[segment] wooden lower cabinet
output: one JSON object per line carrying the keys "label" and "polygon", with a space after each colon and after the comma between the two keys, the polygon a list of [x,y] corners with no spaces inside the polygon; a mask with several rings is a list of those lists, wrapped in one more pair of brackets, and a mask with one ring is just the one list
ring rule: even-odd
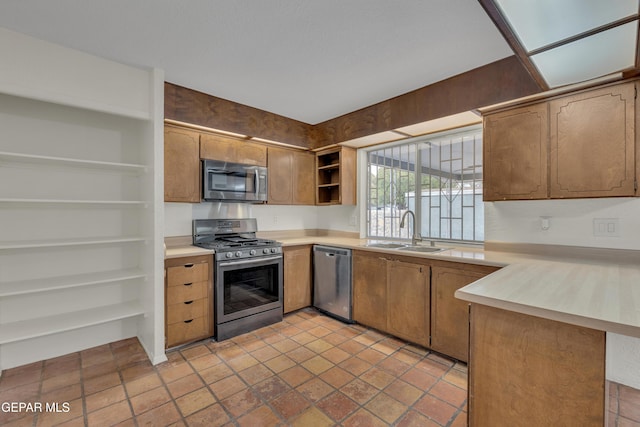
{"label": "wooden lower cabinet", "polygon": [[430,321],[429,313],[430,309],[430,288],[429,271],[430,267],[426,265],[395,260],[388,260],[387,265],[387,332],[399,337],[426,347],[429,347]]}
{"label": "wooden lower cabinet", "polygon": [[213,259],[211,255],[202,256],[184,257],[165,260],[165,347],[168,348],[213,336]]}
{"label": "wooden lower cabinet", "polygon": [[353,277],[353,317],[356,322],[384,331],[387,329],[387,258],[376,253],[360,251],[353,251],[352,255]]}
{"label": "wooden lower cabinet", "polygon": [[429,346],[430,321],[429,317],[430,295],[429,267],[426,263],[412,262],[411,258],[388,256],[371,252],[353,251],[353,315],[356,322],[363,324],[424,346]]}
{"label": "wooden lower cabinet", "polygon": [[284,313],[290,312],[312,305],[312,245],[303,245],[283,248],[284,280]]}
{"label": "wooden lower cabinet", "polygon": [[572,325],[472,303],[469,372],[469,427],[500,426],[551,426],[602,427],[605,423],[605,332]]}
{"label": "wooden lower cabinet", "polygon": [[448,355],[464,362],[468,362],[469,332],[469,306],[468,302],[458,299],[454,295],[455,291],[497,270],[497,267],[481,266],[466,264],[439,263],[432,266],[431,273],[431,341],[430,348],[441,353]]}

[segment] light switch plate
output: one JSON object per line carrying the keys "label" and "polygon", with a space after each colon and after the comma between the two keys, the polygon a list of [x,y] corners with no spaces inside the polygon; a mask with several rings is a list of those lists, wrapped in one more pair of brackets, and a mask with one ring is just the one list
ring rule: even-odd
{"label": "light switch plate", "polygon": [[593,235],[597,237],[620,237],[619,224],[619,218],[593,218]]}

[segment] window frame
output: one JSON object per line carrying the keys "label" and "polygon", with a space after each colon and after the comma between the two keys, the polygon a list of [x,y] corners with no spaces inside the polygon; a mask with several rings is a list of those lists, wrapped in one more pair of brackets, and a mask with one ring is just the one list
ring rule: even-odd
{"label": "window frame", "polygon": [[[482,159],[482,123],[479,123],[444,131],[371,146],[364,148],[363,161],[364,171],[362,175],[365,193],[362,198],[363,206],[362,212],[363,224],[362,228],[363,236],[370,240],[410,240],[415,226],[417,232],[424,240],[477,245],[484,245],[484,221],[480,222],[482,230],[477,234],[478,219],[476,210],[479,203],[483,207],[482,195],[483,191],[482,177],[471,180],[473,184],[472,188],[473,206],[466,206],[461,200],[461,208],[473,208],[473,237],[481,236],[483,240],[467,240],[460,238],[453,238],[431,237],[423,235],[424,228],[422,210],[424,191],[429,191],[429,187],[422,186],[422,173],[414,166],[422,163],[423,150],[419,144],[439,140],[448,139],[451,143],[457,137],[463,138],[468,135],[480,135],[479,159]],[[415,159],[413,171],[415,187],[413,191],[413,209],[416,219],[416,225],[412,221],[404,228],[404,233],[398,229],[398,233],[393,233],[393,225],[389,234],[383,227],[382,235],[372,235],[371,221],[372,215],[371,201],[372,189],[370,156],[372,152],[412,145],[415,147]],[[464,187],[459,194],[463,197],[466,193]],[[465,217],[463,213],[460,219],[462,225]],[[482,174],[482,164],[478,170]],[[474,157],[476,148],[474,144]],[[441,214],[438,219],[442,221]],[[449,219],[448,226],[452,223]],[[480,180],[480,186],[476,185]]]}

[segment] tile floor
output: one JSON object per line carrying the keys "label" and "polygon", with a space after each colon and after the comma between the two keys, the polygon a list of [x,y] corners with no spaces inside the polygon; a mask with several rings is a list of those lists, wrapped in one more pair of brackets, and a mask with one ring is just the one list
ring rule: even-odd
{"label": "tile floor", "polygon": [[640,427],[640,390],[634,389],[621,384],[609,382],[609,422],[608,427]]}
{"label": "tile floor", "polygon": [[[0,379],[0,402],[41,402],[43,412],[0,412],[0,426],[105,426],[109,425],[130,426],[270,426],[274,425],[313,426],[385,426],[389,425],[431,427],[442,426],[466,426],[467,365],[457,363],[417,347],[360,326],[349,326],[309,309],[285,316],[284,322],[220,343],[205,341],[168,353],[169,361],[154,367],[149,362],[137,339],[129,339],[5,371]],[[45,411],[45,402],[59,402],[58,412]]]}

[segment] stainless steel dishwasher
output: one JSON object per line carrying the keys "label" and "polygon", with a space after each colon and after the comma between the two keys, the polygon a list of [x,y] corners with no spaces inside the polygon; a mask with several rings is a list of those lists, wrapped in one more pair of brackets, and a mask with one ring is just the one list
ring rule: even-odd
{"label": "stainless steel dishwasher", "polygon": [[351,250],[318,245],[314,245],[313,250],[314,272],[314,292],[313,305],[320,310],[341,320],[352,323],[352,261]]}

